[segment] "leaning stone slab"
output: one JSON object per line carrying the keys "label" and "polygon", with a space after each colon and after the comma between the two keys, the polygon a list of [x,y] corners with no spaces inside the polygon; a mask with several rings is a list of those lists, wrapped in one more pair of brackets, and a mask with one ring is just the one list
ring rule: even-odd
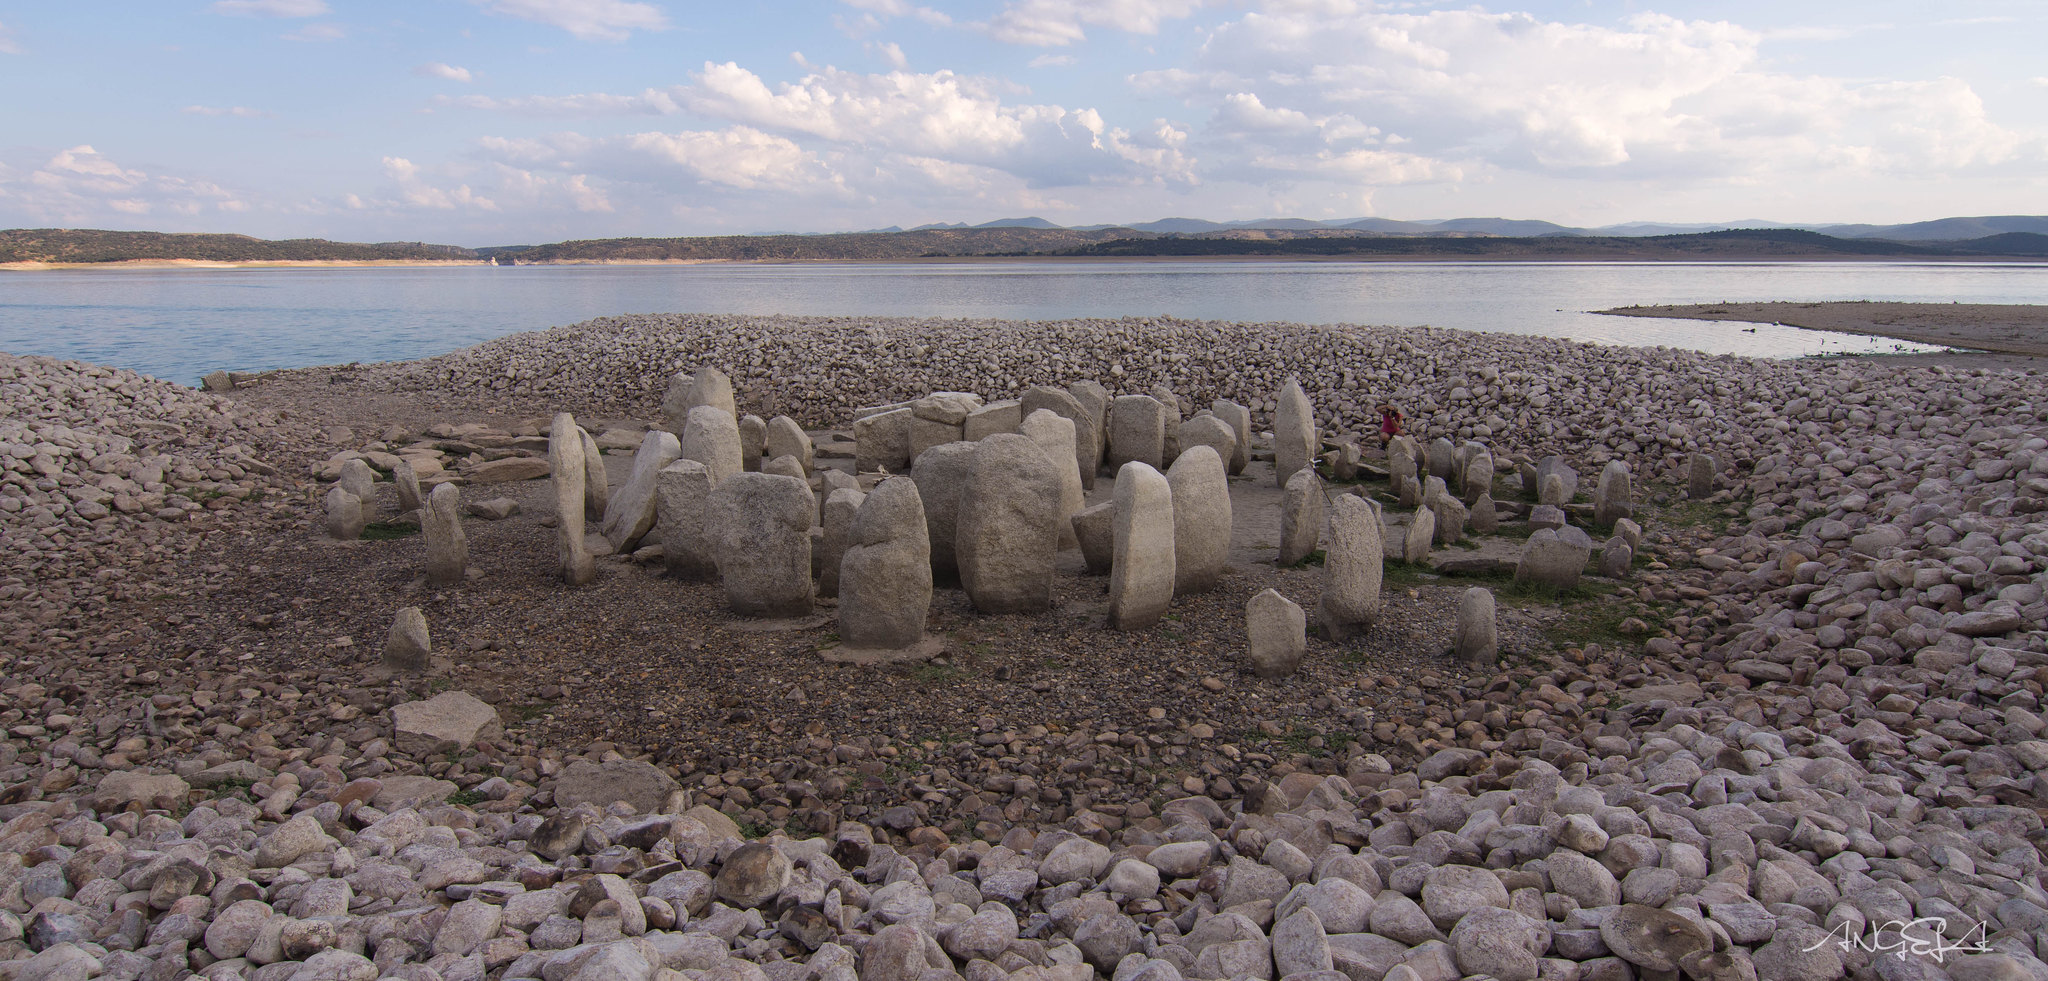
{"label": "leaning stone slab", "polygon": [[1236,453],[1237,438],[1234,430],[1230,424],[1205,410],[1180,424],[1177,435],[1181,455],[1196,446],[1207,446],[1214,450],[1224,463],[1228,474],[1229,462]]}
{"label": "leaning stone slab", "polygon": [[1122,395],[1115,398],[1110,407],[1107,461],[1111,467],[1120,469],[1124,463],[1137,461],[1155,470],[1163,467],[1165,412],[1158,400],[1146,395]]}
{"label": "leaning stone slab", "polygon": [[1229,400],[1216,400],[1211,403],[1211,413],[1231,427],[1236,440],[1232,454],[1227,463],[1228,473],[1232,475],[1241,474],[1249,462],[1251,434],[1250,413],[1248,407]]}
{"label": "leaning stone slab", "polygon": [[1313,467],[1320,444],[1315,424],[1314,411],[1298,380],[1290,376],[1276,396],[1277,406],[1274,422],[1275,485],[1284,487],[1290,477],[1301,469]]}
{"label": "leaning stone slab", "polygon": [[609,502],[610,480],[601,449],[589,432],[578,427],[578,433],[583,449],[583,462],[585,473],[583,486],[584,514],[587,521],[602,521]]}
{"label": "leaning stone slab", "polygon": [[838,612],[842,644],[853,649],[907,649],[921,641],[934,592],[927,521],[915,481],[905,477],[891,477],[879,483],[861,502],[850,529],[847,549],[840,563]]}
{"label": "leaning stone slab", "polygon": [[1100,462],[1101,422],[1100,412],[1090,412],[1071,392],[1047,386],[1037,386],[1026,391],[1020,401],[1020,410],[1026,419],[1036,411],[1049,410],[1074,424],[1076,470],[1084,489],[1092,488]]}
{"label": "leaning stone slab", "polygon": [[766,433],[765,452],[770,459],[788,455],[798,461],[804,474],[808,475],[814,467],[814,445],[809,435],[790,416],[778,415],[768,421]]}
{"label": "leaning stone slab", "polygon": [[1119,471],[1115,488],[1114,557],[1110,574],[1109,623],[1119,630],[1141,629],[1157,623],[1165,614],[1173,595],[1176,556],[1172,490],[1165,476],[1141,461],[1129,461]]}
{"label": "leaning stone slab", "polygon": [[1071,523],[1088,572],[1092,575],[1108,575],[1113,565],[1114,553],[1114,528],[1116,508],[1113,500],[1086,508],[1070,517]]}
{"label": "leaning stone slab", "polygon": [[1060,476],[1054,461],[1028,436],[1001,432],[976,443],[965,484],[961,487],[954,547],[962,585],[975,609],[988,613],[1040,612],[1051,607],[1053,574],[1059,539]]}
{"label": "leaning stone slab", "polygon": [[[631,473],[627,481],[611,499],[600,531],[617,552],[631,552],[652,527],[656,516],[659,472],[681,456],[681,446],[676,436],[665,431],[653,430],[647,433],[634,457]],[[706,409],[692,411],[692,420],[723,414],[721,410]]]}
{"label": "leaning stone slab", "polygon": [[963,440],[975,443],[991,434],[1019,432],[1023,416],[1021,401],[1013,399],[991,402],[970,412],[963,423]]}
{"label": "leaning stone slab", "polygon": [[1453,640],[1453,653],[1460,661],[1477,666],[1492,666],[1498,662],[1498,644],[1495,597],[1491,591],[1482,587],[1471,587],[1461,597]]}
{"label": "leaning stone slab", "polygon": [[811,613],[813,600],[809,531],[814,507],[811,489],[798,477],[744,472],[727,479],[711,492],[706,521],[730,607],[742,615],[766,618],[800,617]]}
{"label": "leaning stone slab", "polygon": [[411,673],[426,672],[431,666],[431,644],[429,627],[418,607],[405,607],[398,611],[387,634],[382,661],[384,667],[397,671]]}
{"label": "leaning stone slab", "polygon": [[857,471],[864,473],[884,472],[901,473],[908,470],[912,462],[910,429],[913,417],[911,408],[906,407],[857,419],[852,426],[856,445],[855,463]]}
{"label": "leaning stone slab", "polygon": [[1381,610],[1381,590],[1384,572],[1384,552],[1382,518],[1379,508],[1368,499],[1347,494],[1338,496],[1329,509],[1329,539],[1324,566],[1325,578],[1316,616],[1323,631],[1331,640],[1344,640],[1376,621]]}
{"label": "leaning stone slab", "polygon": [[665,569],[671,576],[688,580],[710,580],[717,576],[716,552],[707,533],[706,521],[712,490],[709,472],[704,465],[694,460],[679,459],[663,469],[658,476],[658,511]]}
{"label": "leaning stone slab", "polygon": [[756,415],[748,414],[737,418],[736,427],[740,441],[742,472],[760,472],[766,445],[767,429],[766,422]]}
{"label": "leaning stone slab", "polygon": [[[842,559],[852,540],[852,528],[866,495],[857,489],[839,489],[831,492],[822,505],[821,520],[822,534],[818,548],[818,596],[835,597],[839,596]],[[924,573],[929,576],[928,566]]]}
{"label": "leaning stone slab", "polygon": [[1172,496],[1175,551],[1175,595],[1193,595],[1213,588],[1226,566],[1232,529],[1232,512],[1226,471],[1221,456],[1210,446],[1195,446],[1184,450],[1166,474]]}
{"label": "leaning stone slab", "polygon": [[1070,518],[1085,506],[1085,496],[1079,466],[1072,451],[1077,443],[1076,428],[1072,420],[1052,411],[1043,409],[1035,411],[1021,422],[1017,431],[1035,442],[1052,462],[1059,475],[1059,490],[1056,520],[1062,549],[1073,547],[1076,541]]}
{"label": "leaning stone slab", "polygon": [[337,540],[352,541],[360,539],[366,525],[361,500],[339,484],[331,486],[324,498],[325,528],[328,534]]}
{"label": "leaning stone slab", "polygon": [[459,513],[460,492],[452,483],[437,486],[429,496],[422,520],[422,528],[426,542],[426,571],[428,584],[438,586],[452,585],[462,581],[467,571],[468,551]]}
{"label": "leaning stone slab", "polygon": [[1320,546],[1326,520],[1327,506],[1323,482],[1313,469],[1298,470],[1289,479],[1283,491],[1281,506],[1281,529],[1278,565],[1283,568],[1294,566],[1310,556]]}
{"label": "leaning stone slab", "polygon": [[503,732],[497,711],[487,703],[464,691],[447,691],[426,700],[400,704],[390,709],[394,728],[394,745],[401,751],[417,756],[468,749],[479,740],[494,738]]}
{"label": "leaning stone slab", "polygon": [[1255,674],[1263,678],[1287,677],[1297,670],[1306,648],[1306,616],[1301,607],[1270,588],[1253,596],[1245,605],[1250,662]]}
{"label": "leaning stone slab", "polygon": [[584,531],[586,515],[585,495],[589,471],[584,458],[587,434],[577,427],[570,413],[559,413],[554,416],[549,441],[549,455],[557,523],[559,574],[571,585],[585,585],[594,579],[594,562],[586,544]]}
{"label": "leaning stone slab", "polygon": [[977,444],[956,442],[933,447],[918,455],[911,471],[927,521],[929,548],[934,575],[940,583],[957,580],[959,569],[955,546],[961,491],[968,478]]}

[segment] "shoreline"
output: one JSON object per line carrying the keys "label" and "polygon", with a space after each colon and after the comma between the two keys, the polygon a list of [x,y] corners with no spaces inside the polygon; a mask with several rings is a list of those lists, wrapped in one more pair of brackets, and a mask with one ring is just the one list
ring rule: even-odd
{"label": "shoreline", "polygon": [[1807,330],[1886,338],[1957,348],[1957,352],[1878,356],[1974,367],[1998,367],[2026,370],[2048,369],[2048,305],[2010,304],[1916,303],[1880,301],[1836,301],[1808,303],[1775,300],[1767,302],[1631,306],[1591,312],[1603,315],[1783,325]]}
{"label": "shoreline", "polygon": [[[1151,256],[974,255],[858,258],[698,259],[578,259],[515,263],[507,268],[533,266],[833,265],[969,264],[1037,262],[1066,263],[1395,263],[1464,264],[1733,265],[1833,263],[1927,265],[2048,265],[2048,259],[2013,257],[1754,256],[1720,256],[1708,257],[1583,255],[1575,256],[1480,255],[1247,255]],[[321,269],[497,266],[485,259],[315,260],[260,260],[137,259],[108,262],[0,262],[0,273],[93,270],[184,270]]]}

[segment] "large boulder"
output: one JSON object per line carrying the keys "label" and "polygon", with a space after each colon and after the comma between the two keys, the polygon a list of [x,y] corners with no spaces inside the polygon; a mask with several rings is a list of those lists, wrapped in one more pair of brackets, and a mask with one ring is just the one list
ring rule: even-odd
{"label": "large boulder", "polygon": [[1346,494],[1338,496],[1329,509],[1329,542],[1326,550],[1324,587],[1318,605],[1318,621],[1326,636],[1339,641],[1374,623],[1380,613],[1384,560],[1383,530],[1379,508],[1367,498]]}
{"label": "large boulder", "polygon": [[910,647],[922,638],[934,590],[926,519],[915,482],[906,477],[891,477],[878,484],[861,502],[850,530],[847,549],[840,563],[838,616],[841,640],[849,647],[895,649]]}
{"label": "large boulder", "polygon": [[774,618],[802,616],[811,612],[813,600],[809,532],[814,507],[811,489],[799,478],[763,473],[740,473],[729,478],[711,492],[706,521],[730,607],[743,615]]}
{"label": "large boulder", "polygon": [[932,567],[936,582],[957,581],[959,570],[955,547],[962,486],[967,482],[978,444],[955,442],[932,447],[919,454],[912,467],[911,476],[917,487],[927,523],[927,533]]}
{"label": "large boulder", "polygon": [[1285,487],[1289,478],[1303,468],[1313,468],[1320,443],[1312,407],[1297,378],[1290,377],[1276,395],[1277,408],[1274,419],[1275,480],[1277,486]]}
{"label": "large boulder", "polygon": [[1298,668],[1306,649],[1306,616],[1302,608],[1271,588],[1252,596],[1245,607],[1250,662],[1255,674],[1265,679],[1289,676]]}
{"label": "large boulder", "polygon": [[1212,589],[1226,566],[1232,530],[1232,514],[1227,475],[1223,459],[1212,446],[1200,445],[1186,448],[1166,473],[1172,497],[1175,556],[1175,595],[1191,595]]}
{"label": "large boulder", "polygon": [[1156,470],[1164,466],[1165,408],[1157,399],[1146,395],[1123,395],[1115,398],[1110,407],[1107,463],[1112,467],[1120,469],[1126,462],[1139,461]]}
{"label": "large boulder", "polygon": [[[656,517],[659,472],[681,456],[681,446],[676,436],[665,431],[652,430],[647,433],[634,457],[631,473],[627,481],[609,501],[600,531],[617,552],[631,552],[653,526]],[[704,409],[709,414],[722,410]]]}
{"label": "large boulder", "polygon": [[400,751],[420,756],[443,752],[466,750],[479,740],[494,738],[502,733],[502,726],[496,708],[470,694],[459,690],[443,692],[425,700],[403,703],[390,709],[394,732],[394,744]]}
{"label": "large boulder", "polygon": [[975,609],[988,613],[1019,613],[1045,610],[1051,607],[1054,565],[1059,543],[1060,470],[1032,438],[1018,434],[1001,433],[989,436],[975,445],[966,483],[961,488],[954,544],[962,585]]}
{"label": "large boulder", "polygon": [[1164,616],[1174,593],[1176,552],[1172,489],[1166,477],[1142,461],[1128,461],[1118,472],[1114,495],[1114,557],[1110,574],[1109,619],[1111,626],[1122,630],[1140,629],[1155,624]]}

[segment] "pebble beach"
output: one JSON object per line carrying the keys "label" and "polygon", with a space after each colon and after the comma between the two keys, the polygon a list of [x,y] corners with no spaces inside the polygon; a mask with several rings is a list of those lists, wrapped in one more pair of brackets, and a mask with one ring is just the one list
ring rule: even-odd
{"label": "pebble beach", "polygon": [[[1781,362],[1459,331],[1143,318],[1041,322],[634,314],[511,336],[424,361],[295,369],[194,390],[106,367],[0,354],[0,647],[0,979],[706,979],[1289,978],[1319,981],[1825,981],[1831,977],[2048,981],[2048,898],[2042,860],[2048,769],[2040,673],[2048,654],[2048,411],[2033,373],[1871,357]],[[1110,629],[1103,579],[1063,552],[1047,612],[991,616],[942,585],[925,628],[938,653],[904,665],[837,664],[832,606],[788,622],[735,615],[716,585],[667,578],[658,549],[599,555],[590,586],[560,582],[546,435],[555,412],[575,413],[619,489],[674,377],[710,365],[729,375],[740,412],[790,418],[815,440],[821,465],[852,470],[856,414],[943,391],[998,399],[1090,379],[1114,394],[1170,392],[1176,419],[1229,399],[1251,411],[1251,464],[1229,483],[1235,526],[1221,579],[1145,630]],[[1389,529],[1413,525],[1386,481],[1375,406],[1398,404],[1417,438],[1486,445],[1501,532],[1387,566],[1380,618],[1342,642],[1311,635],[1298,671],[1267,678],[1246,659],[1245,601],[1268,588],[1313,611],[1327,569],[1275,563],[1274,423],[1287,379],[1298,379],[1325,451],[1360,446],[1361,470],[1339,490],[1383,501]],[[1517,555],[1537,506],[1520,477],[1551,456],[1587,475],[1567,520],[1592,526],[1591,478],[1616,461],[1634,474],[1635,561],[1565,593],[1529,593],[1486,571]],[[436,584],[389,476],[401,462],[425,485],[459,489],[469,572]],[[341,542],[323,531],[322,497],[355,459],[375,471],[372,534]],[[1461,598],[1475,584],[1500,594],[1498,663],[1450,656]],[[431,628],[426,671],[391,673],[381,660],[395,613],[406,607]],[[1712,457],[1711,494],[1688,493],[1688,467]]]}

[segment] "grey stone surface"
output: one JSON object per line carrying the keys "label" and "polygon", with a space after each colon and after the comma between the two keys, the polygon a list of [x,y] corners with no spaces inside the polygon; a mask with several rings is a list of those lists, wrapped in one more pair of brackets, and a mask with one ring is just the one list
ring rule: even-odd
{"label": "grey stone surface", "polygon": [[911,408],[906,407],[857,419],[853,425],[856,448],[855,466],[858,472],[865,473],[885,472],[904,473],[909,469],[913,458],[910,452],[910,425],[913,417]]}
{"label": "grey stone surface", "polygon": [[1567,589],[1576,585],[1591,555],[1591,543],[1579,529],[1567,527],[1559,530],[1539,529],[1533,533],[1525,544],[1515,575],[1516,582],[1528,582],[1559,589]]}
{"label": "grey stone surface", "polygon": [[927,521],[929,547],[933,571],[937,581],[944,583],[956,581],[960,572],[956,552],[956,529],[960,508],[961,493],[969,478],[977,443],[955,442],[933,447],[918,455],[910,473],[916,484]]}
{"label": "grey stone surface", "polygon": [[1119,395],[1110,406],[1107,460],[1109,467],[1120,470],[1124,463],[1135,461],[1157,470],[1164,467],[1165,410],[1158,400],[1148,395]]}
{"label": "grey stone surface", "polygon": [[460,515],[460,491],[454,484],[441,484],[430,494],[422,516],[422,526],[426,547],[426,578],[430,585],[443,586],[461,583],[468,569],[468,549]]}
{"label": "grey stone surface", "polygon": [[479,740],[493,738],[503,732],[497,711],[487,703],[466,692],[457,690],[443,692],[425,700],[398,704],[390,710],[394,734],[393,743],[403,751],[422,755],[453,750],[466,750]]}
{"label": "grey stone surface", "polygon": [[707,580],[717,578],[717,550],[709,534],[707,519],[713,489],[708,469],[697,460],[677,459],[658,474],[658,514],[665,570],[671,575],[686,580]]}
{"label": "grey stone surface", "polygon": [[1172,496],[1175,554],[1175,595],[1193,595],[1213,588],[1225,569],[1232,530],[1232,513],[1227,476],[1222,458],[1211,446],[1194,446],[1184,450],[1166,474]]}
{"label": "grey stone surface", "polygon": [[1108,501],[1084,509],[1071,517],[1070,521],[1088,573],[1095,575],[1108,575],[1113,565],[1114,553],[1116,507],[1114,501]]}
{"label": "grey stone surface", "polygon": [[[616,552],[631,552],[653,527],[658,507],[657,494],[660,471],[681,457],[681,446],[676,436],[665,431],[652,430],[647,433],[634,457],[630,477],[611,499],[600,531]],[[691,411],[685,426],[686,435],[702,420],[722,418],[722,410],[700,407]],[[716,481],[718,471],[707,464]]]}
{"label": "grey stone surface", "polygon": [[1312,469],[1297,470],[1283,489],[1281,501],[1281,530],[1277,564],[1283,568],[1299,564],[1321,545],[1327,521],[1327,496],[1324,483]]}
{"label": "grey stone surface", "polygon": [[387,633],[382,662],[385,667],[402,672],[415,673],[424,672],[431,667],[431,643],[429,627],[419,607],[404,607],[398,611]]}
{"label": "grey stone surface", "polygon": [[1697,500],[1710,497],[1715,493],[1718,467],[1714,455],[1707,453],[1695,453],[1689,458],[1687,475],[1688,497]]}
{"label": "grey stone surface", "polygon": [[1021,400],[1010,399],[990,402],[970,412],[963,422],[963,440],[975,443],[988,436],[1003,433],[1019,433],[1024,415]]}
{"label": "grey stone surface", "polygon": [[671,434],[680,438],[691,410],[702,405],[716,408],[737,419],[738,415],[733,386],[729,377],[715,367],[704,366],[689,374],[680,373],[672,377],[664,396],[662,410]]}
{"label": "grey stone surface", "polygon": [[1229,464],[1237,450],[1237,438],[1234,428],[1227,422],[1205,410],[1181,423],[1177,432],[1177,442],[1182,455],[1195,446],[1208,446],[1216,452],[1228,471]]}
{"label": "grey stone surface", "polygon": [[1012,433],[999,433],[977,442],[960,495],[954,545],[962,585],[975,609],[985,613],[1019,613],[1045,610],[1051,607],[1053,574],[1059,539],[1060,469],[1032,438]]}
{"label": "grey stone surface", "polygon": [[1611,460],[1603,469],[1596,488],[1594,516],[1595,527],[1610,528],[1617,520],[1632,517],[1634,508],[1631,475],[1628,465],[1620,460]]}
{"label": "grey stone surface", "polygon": [[1276,486],[1285,487],[1289,478],[1303,468],[1312,468],[1320,445],[1313,409],[1297,378],[1289,377],[1276,395],[1277,407],[1274,418],[1274,462]]}
{"label": "grey stone surface", "polygon": [[1036,386],[1023,393],[1020,402],[1020,410],[1026,419],[1036,411],[1049,410],[1073,423],[1075,438],[1074,454],[1076,461],[1076,471],[1084,490],[1093,487],[1100,462],[1103,418],[1100,411],[1090,411],[1072,392],[1048,386]]}
{"label": "grey stone surface", "polygon": [[1453,638],[1452,649],[1454,656],[1468,664],[1481,667],[1491,667],[1498,662],[1498,636],[1496,620],[1496,600],[1491,590],[1481,587],[1470,587],[1461,597]]}
{"label": "grey stone surface", "polygon": [[1253,596],[1247,603],[1245,612],[1247,627],[1250,663],[1255,674],[1264,678],[1286,677],[1297,669],[1306,650],[1306,615],[1301,607],[1270,588]]}
{"label": "grey stone surface", "polygon": [[842,561],[847,547],[851,544],[853,525],[866,495],[857,489],[840,489],[828,495],[822,506],[821,528],[823,532],[817,562],[819,573],[817,594],[822,597],[838,597]]}
{"label": "grey stone surface", "polygon": [[557,413],[553,418],[549,440],[550,481],[557,519],[558,573],[570,585],[580,586],[590,583],[595,576],[594,561],[585,542],[587,468],[584,457],[587,435],[577,426],[570,413]]}
{"label": "grey stone surface", "polygon": [[1112,627],[1123,630],[1143,629],[1159,622],[1172,600],[1175,578],[1175,552],[1172,489],[1165,476],[1141,461],[1129,461],[1120,468],[1115,486],[1114,555],[1110,576],[1109,621]]}
{"label": "grey stone surface", "polygon": [[757,415],[747,414],[739,417],[736,423],[741,453],[742,472],[760,472],[766,447],[767,423]]}
{"label": "grey stone surface", "polygon": [[1324,583],[1317,610],[1318,624],[1331,640],[1343,640],[1375,622],[1380,614],[1384,559],[1383,531],[1380,510],[1372,501],[1346,493],[1337,497],[1329,508],[1329,536],[1324,567]]}
{"label": "grey stone surface", "polygon": [[842,642],[853,647],[899,649],[916,644],[922,637],[932,598],[933,583],[927,522],[916,483],[908,477],[891,477],[879,483],[862,501],[849,534],[849,544],[840,565],[838,615]]}
{"label": "grey stone surface", "polygon": [[706,525],[715,550],[719,575],[724,584],[729,605],[743,615],[773,618],[803,616],[811,611],[813,602],[809,532],[814,506],[810,489],[798,478],[771,474],[743,473],[727,479],[712,491],[706,513]]}
{"label": "grey stone surface", "polygon": [[1211,403],[1211,411],[1217,418],[1230,426],[1235,437],[1232,456],[1228,461],[1227,471],[1232,475],[1241,474],[1248,464],[1252,434],[1249,408],[1234,401],[1218,399]]}
{"label": "grey stone surface", "polygon": [[787,456],[796,459],[805,475],[809,475],[814,467],[814,446],[810,437],[799,424],[786,415],[778,415],[767,421],[765,440],[765,452],[768,458]]}
{"label": "grey stone surface", "polygon": [[608,506],[610,495],[610,477],[599,446],[589,432],[579,427],[579,434],[583,449],[583,461],[586,474],[583,487],[585,521],[601,522]]}
{"label": "grey stone surface", "polygon": [[324,510],[324,526],[328,535],[338,540],[353,541],[360,538],[365,527],[361,500],[340,484],[330,487],[323,500]]}
{"label": "grey stone surface", "polygon": [[1078,462],[1070,462],[1075,456],[1073,449],[1078,443],[1074,421],[1050,410],[1040,409],[1034,411],[1020,422],[1017,431],[1032,440],[1049,459],[1058,473],[1059,489],[1056,510],[1056,523],[1062,549],[1073,547],[1077,544],[1071,518],[1085,507],[1085,496]]}

